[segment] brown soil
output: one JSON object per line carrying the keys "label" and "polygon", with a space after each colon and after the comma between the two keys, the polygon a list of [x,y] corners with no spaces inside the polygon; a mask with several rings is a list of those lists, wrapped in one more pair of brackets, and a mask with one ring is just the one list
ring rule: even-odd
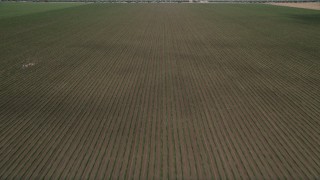
{"label": "brown soil", "polygon": [[318,2],[308,2],[304,3],[268,3],[272,5],[283,6],[298,8],[310,9],[319,10],[320,10],[320,3]]}

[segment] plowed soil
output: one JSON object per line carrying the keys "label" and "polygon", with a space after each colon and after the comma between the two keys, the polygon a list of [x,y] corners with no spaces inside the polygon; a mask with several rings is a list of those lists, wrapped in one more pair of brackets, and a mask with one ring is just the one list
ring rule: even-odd
{"label": "plowed soil", "polygon": [[309,9],[320,10],[320,2],[306,2],[304,3],[270,3],[271,5],[284,6],[291,7],[300,8]]}

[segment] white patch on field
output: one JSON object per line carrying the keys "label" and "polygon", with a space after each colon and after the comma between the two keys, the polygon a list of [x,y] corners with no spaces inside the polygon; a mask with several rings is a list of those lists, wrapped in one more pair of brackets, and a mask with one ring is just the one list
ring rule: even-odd
{"label": "white patch on field", "polygon": [[31,68],[29,67],[35,66],[35,63],[26,63],[28,64],[23,64],[22,67],[22,69]]}

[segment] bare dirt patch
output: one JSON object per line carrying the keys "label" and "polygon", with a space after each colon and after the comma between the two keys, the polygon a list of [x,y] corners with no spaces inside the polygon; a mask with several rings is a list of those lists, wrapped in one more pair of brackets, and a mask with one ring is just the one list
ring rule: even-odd
{"label": "bare dirt patch", "polygon": [[268,3],[268,4],[280,6],[284,6],[291,7],[300,8],[309,9],[320,10],[320,3],[318,2],[308,2],[306,3]]}

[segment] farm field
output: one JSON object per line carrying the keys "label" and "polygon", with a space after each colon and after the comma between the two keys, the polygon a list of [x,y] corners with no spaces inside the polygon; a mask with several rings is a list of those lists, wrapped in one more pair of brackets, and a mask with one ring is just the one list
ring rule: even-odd
{"label": "farm field", "polygon": [[[7,8],[16,9],[19,4],[0,3],[0,179],[56,179],[61,178],[90,179],[250,179],[315,179],[320,178],[320,11],[259,4],[86,4],[60,8],[32,9],[32,3],[24,7],[23,14],[16,15]],[[49,7],[53,4],[42,4]]]}

